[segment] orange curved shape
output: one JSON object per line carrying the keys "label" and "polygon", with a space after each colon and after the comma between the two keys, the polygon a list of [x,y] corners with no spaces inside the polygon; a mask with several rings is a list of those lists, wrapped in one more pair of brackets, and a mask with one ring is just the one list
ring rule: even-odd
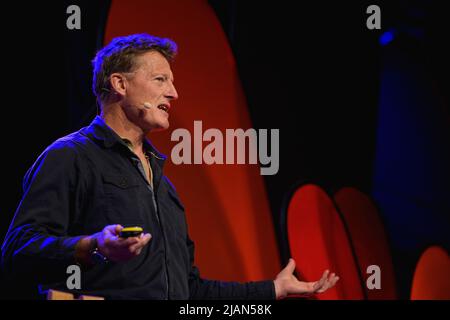
{"label": "orange curved shape", "polygon": [[335,287],[322,294],[317,295],[317,299],[325,300],[334,299],[365,299],[357,267],[352,252],[352,248],[340,217],[332,201],[322,189],[315,185],[307,184],[296,190],[291,198],[288,208],[287,219],[288,238],[291,254],[296,262],[296,269],[300,278],[309,281],[314,281],[319,279],[326,268],[335,273],[341,278]]}
{"label": "orange curved shape", "polygon": [[334,196],[335,202],[341,214],[345,221],[357,259],[358,267],[364,278],[371,276],[367,273],[367,268],[372,265],[376,265],[380,267],[381,275],[381,289],[375,289],[369,290],[366,285],[364,287],[369,300],[389,299],[397,299],[396,291],[394,271],[388,240],[378,211],[374,204],[368,196],[354,188],[348,187],[339,190]]}
{"label": "orange curved shape", "polygon": [[187,128],[193,137],[193,122],[200,119],[203,123],[203,131],[209,128],[218,128],[224,135],[226,128],[241,128],[245,130],[252,127],[245,99],[238,76],[233,55],[221,26],[212,9],[205,0],[188,1],[170,0],[158,1],[148,0],[126,1],[112,1],[105,33],[105,44],[114,37],[143,32],[172,39],[178,44],[179,54],[172,67],[180,99],[173,103],[170,118],[171,127],[168,131],[149,135],[152,141],[158,149],[169,156],[165,169],[167,175],[175,185],[185,205],[191,237],[196,242],[196,261],[203,277],[225,280],[247,281],[273,278],[279,271],[280,265],[274,230],[265,187],[257,165],[174,165],[170,160],[170,153],[176,142],[170,140],[171,132],[177,128]]}
{"label": "orange curved shape", "polygon": [[438,246],[432,246],[425,250],[418,261],[413,278],[411,293],[411,300],[450,300],[450,258],[446,250]]}

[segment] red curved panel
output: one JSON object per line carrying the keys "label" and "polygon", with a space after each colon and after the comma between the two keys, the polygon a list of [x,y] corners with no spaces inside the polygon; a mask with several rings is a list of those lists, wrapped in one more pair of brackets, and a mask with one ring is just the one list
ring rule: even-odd
{"label": "red curved panel", "polygon": [[265,187],[257,165],[173,165],[170,160],[170,153],[176,142],[170,140],[171,132],[177,128],[188,128],[193,137],[193,122],[200,119],[203,123],[203,131],[209,128],[219,128],[224,134],[226,128],[248,128],[252,127],[245,99],[238,76],[233,55],[221,26],[212,9],[205,0],[186,1],[172,0],[157,1],[151,0],[112,0],[105,35],[105,42],[109,42],[113,37],[143,32],[173,39],[179,45],[179,54],[172,68],[180,100],[174,102],[170,117],[171,128],[167,131],[153,134],[149,137],[158,149],[169,156],[166,173],[176,187],[185,205],[189,224],[190,234],[196,244],[196,262],[204,277],[226,280],[246,281],[272,278],[280,271],[280,265],[274,230]]}
{"label": "red curved panel", "polygon": [[296,190],[291,199],[288,208],[287,219],[288,239],[292,257],[296,260],[299,277],[308,281],[313,281],[319,279],[325,269],[329,269],[339,275],[340,279],[336,286],[321,295],[317,295],[317,299],[364,299],[363,290],[349,240],[339,215],[332,201],[320,187],[309,184],[303,186]]}
{"label": "red curved panel", "polygon": [[432,246],[423,252],[417,264],[414,275],[411,292],[411,300],[450,300],[450,258],[446,250],[437,246]]}
{"label": "red curved panel", "polygon": [[344,219],[356,254],[360,272],[366,278],[371,275],[366,273],[369,265],[376,265],[380,267],[381,275],[381,289],[374,289],[370,290],[364,285],[368,299],[397,299],[394,272],[390,248],[385,230],[376,207],[368,196],[354,188],[347,187],[341,189],[335,194],[334,199],[337,206]]}

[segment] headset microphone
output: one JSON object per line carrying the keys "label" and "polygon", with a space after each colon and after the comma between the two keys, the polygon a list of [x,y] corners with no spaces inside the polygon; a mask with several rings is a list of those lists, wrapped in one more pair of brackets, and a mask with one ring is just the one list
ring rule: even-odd
{"label": "headset microphone", "polygon": [[143,104],[144,108],[149,109],[153,106],[148,102],[144,102]]}

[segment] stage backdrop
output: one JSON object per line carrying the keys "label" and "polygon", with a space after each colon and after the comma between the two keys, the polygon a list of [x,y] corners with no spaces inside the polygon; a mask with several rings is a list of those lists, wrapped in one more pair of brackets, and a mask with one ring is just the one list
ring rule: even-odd
{"label": "stage backdrop", "polygon": [[159,1],[112,1],[106,26],[104,43],[108,43],[113,37],[143,32],[173,39],[179,45],[179,54],[172,68],[180,100],[173,103],[170,115],[171,128],[166,132],[152,134],[148,136],[159,150],[169,156],[166,173],[175,186],[185,205],[191,238],[196,242],[196,262],[204,278],[243,281],[273,278],[280,269],[279,255],[267,195],[259,167],[255,165],[173,165],[170,160],[171,149],[177,142],[170,142],[171,132],[177,128],[187,128],[192,135],[194,120],[202,120],[204,131],[209,128],[218,128],[225,134],[225,128],[241,128],[245,130],[252,127],[245,98],[237,72],[234,58],[220,23],[206,0],[186,1],[171,0]]}

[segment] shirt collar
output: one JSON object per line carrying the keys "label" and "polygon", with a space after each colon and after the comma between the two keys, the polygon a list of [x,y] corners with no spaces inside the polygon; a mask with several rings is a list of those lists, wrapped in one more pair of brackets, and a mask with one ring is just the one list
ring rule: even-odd
{"label": "shirt collar", "polygon": [[[105,148],[110,148],[119,143],[120,144],[129,147],[130,141],[126,142],[112,129],[108,126],[100,116],[96,116],[89,126],[87,128],[87,134],[92,136],[97,140],[103,144]],[[143,143],[144,147],[144,151],[155,158],[159,161],[164,162],[166,159],[168,157],[158,151],[146,137]]]}

